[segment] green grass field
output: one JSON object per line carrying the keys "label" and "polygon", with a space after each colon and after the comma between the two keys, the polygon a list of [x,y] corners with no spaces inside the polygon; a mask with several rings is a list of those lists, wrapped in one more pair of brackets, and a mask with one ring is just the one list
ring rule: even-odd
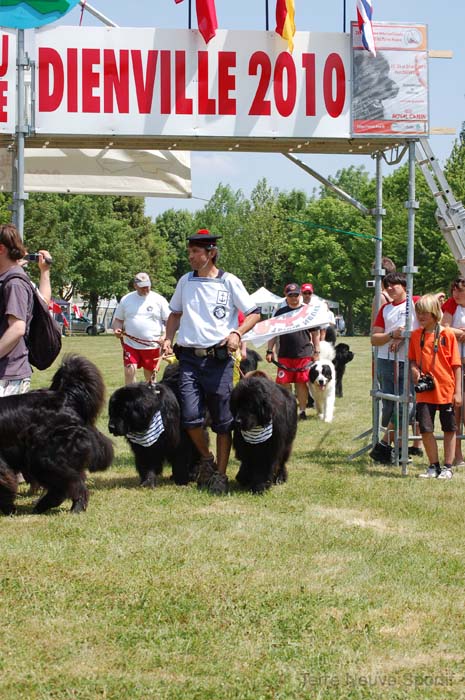
{"label": "green grass field", "polygon": [[[115,439],[116,457],[112,470],[91,477],[89,511],[77,517],[68,514],[69,503],[47,515],[31,515],[32,500],[21,486],[17,516],[0,518],[1,565],[0,570],[0,697],[5,699],[56,700],[238,699],[243,700],[405,698],[465,698],[464,514],[465,476],[458,471],[449,483],[415,478],[425,464],[417,457],[408,477],[401,477],[400,469],[373,465],[366,455],[349,462],[348,457],[365,443],[352,439],[371,426],[371,356],[368,338],[350,338],[356,358],[346,369],[344,399],[337,399],[335,419],[331,426],[317,421],[313,410],[300,426],[289,468],[290,481],[259,498],[234,490],[235,461],[228,468],[233,487],[228,497],[216,498],[190,487],[175,487],[166,475],[154,491],[140,490],[130,454],[123,439]],[[112,337],[64,338],[64,351],[78,351],[90,357],[103,371],[110,394],[123,380],[119,343]],[[46,385],[54,371],[34,374],[34,387]],[[100,426],[106,432],[107,415],[102,416]]]}

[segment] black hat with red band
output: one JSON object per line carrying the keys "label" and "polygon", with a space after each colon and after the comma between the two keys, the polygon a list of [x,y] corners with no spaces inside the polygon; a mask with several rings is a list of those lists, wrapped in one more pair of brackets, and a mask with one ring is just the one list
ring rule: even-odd
{"label": "black hat with red band", "polygon": [[221,236],[212,233],[207,229],[200,229],[194,234],[188,236],[188,240],[189,244],[202,245],[202,246],[215,247],[217,240],[221,238]]}

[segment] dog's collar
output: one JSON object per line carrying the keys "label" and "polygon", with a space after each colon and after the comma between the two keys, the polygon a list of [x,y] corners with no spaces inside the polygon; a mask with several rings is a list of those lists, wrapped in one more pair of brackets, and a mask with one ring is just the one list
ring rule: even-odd
{"label": "dog's collar", "polygon": [[155,413],[147,430],[143,432],[130,432],[126,434],[127,439],[131,442],[145,447],[149,447],[156,443],[164,431],[164,427],[161,412],[159,411]]}
{"label": "dog's collar", "polygon": [[262,443],[266,441],[271,438],[273,430],[273,426],[272,421],[265,426],[257,426],[257,427],[247,431],[241,430],[241,434],[245,442],[249,444],[257,444]]}

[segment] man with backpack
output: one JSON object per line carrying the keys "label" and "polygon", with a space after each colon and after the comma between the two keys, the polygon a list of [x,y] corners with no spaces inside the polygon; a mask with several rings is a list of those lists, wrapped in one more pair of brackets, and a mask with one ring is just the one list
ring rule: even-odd
{"label": "man with backpack", "polygon": [[[20,262],[27,252],[16,228],[10,224],[0,225],[0,391],[0,397],[28,392],[32,371],[29,359],[29,350],[26,343],[34,308],[34,290],[29,279]],[[46,251],[40,251],[38,263],[40,272],[39,292],[48,304],[51,296],[50,279],[50,257]]]}

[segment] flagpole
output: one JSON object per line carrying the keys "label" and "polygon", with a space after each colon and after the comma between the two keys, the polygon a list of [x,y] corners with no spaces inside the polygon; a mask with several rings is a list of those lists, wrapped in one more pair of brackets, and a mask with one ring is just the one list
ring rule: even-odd
{"label": "flagpole", "polygon": [[269,9],[268,0],[265,0],[265,4],[266,20],[266,31],[270,30],[269,29]]}
{"label": "flagpole", "polygon": [[192,11],[192,5],[191,0],[189,0],[188,7],[188,28],[191,29],[192,27],[192,14],[191,9]]}
{"label": "flagpole", "polygon": [[343,0],[343,31],[345,34],[346,30],[346,0]]}

